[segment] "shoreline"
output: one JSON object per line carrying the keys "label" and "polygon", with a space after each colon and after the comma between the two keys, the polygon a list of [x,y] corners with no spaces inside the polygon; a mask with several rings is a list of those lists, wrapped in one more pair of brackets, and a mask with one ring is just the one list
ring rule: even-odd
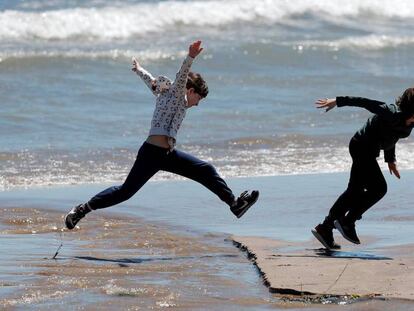
{"label": "shoreline", "polygon": [[[190,181],[150,182],[132,199],[114,208],[90,213],[80,224],[80,228],[72,232],[64,232],[64,245],[55,260],[51,260],[61,242],[57,233],[63,225],[63,216],[71,206],[103,189],[106,185],[88,185],[32,189],[8,192],[0,199],[0,237],[3,241],[3,273],[6,277],[0,285],[0,298],[19,306],[26,300],[31,301],[33,310],[48,304],[64,303],[80,291],[85,293],[79,306],[92,306],[99,299],[132,306],[134,297],[145,297],[143,305],[159,307],[158,303],[175,307],[204,309],[190,298],[200,287],[207,291],[204,303],[227,307],[230,301],[238,306],[256,306],[258,311],[288,307],[304,308],[308,303],[314,304],[314,310],[322,310],[324,304],[340,305],[364,302],[382,309],[388,303],[402,311],[411,308],[412,300],[405,302],[393,297],[391,302],[369,297],[366,293],[352,291],[345,297],[330,291],[325,296],[299,295],[304,292],[315,293],[303,284],[301,288],[279,294],[284,287],[275,285],[267,273],[263,276],[262,258],[273,257],[269,262],[280,260],[280,255],[293,255],[302,254],[315,256],[314,250],[308,251],[309,245],[316,250],[321,246],[311,238],[310,228],[319,220],[346,182],[345,174],[305,175],[228,179],[229,184],[235,192],[244,189],[261,189],[261,196],[257,204],[241,219],[236,219],[221,201],[201,185]],[[410,250],[401,246],[410,244],[412,228],[411,193],[405,183],[392,182],[391,192],[361,224],[361,237],[364,244],[363,254],[412,260]],[[257,269],[246,259],[245,252],[231,244],[233,239],[246,245],[250,253],[256,255]],[[252,249],[248,237],[254,237],[270,248],[265,256]],[[291,267],[295,258],[291,256],[281,263],[284,269]],[[320,283],[324,292],[335,280],[328,279]],[[303,266],[289,274],[304,277]],[[336,278],[344,268],[340,264],[332,274]],[[30,291],[22,292],[18,284],[25,284]],[[404,172],[407,178],[414,177],[414,173]],[[369,265],[387,261],[366,261]],[[331,260],[318,255],[317,261]],[[151,295],[163,298],[154,302]],[[179,284],[178,289],[173,291],[173,284]],[[346,248],[344,252],[353,252],[352,248]],[[161,292],[155,289],[163,283]],[[49,281],[55,288],[45,286]],[[263,279],[269,283],[263,287]],[[255,248],[261,243],[253,242]]]}
{"label": "shoreline", "polygon": [[[40,190],[49,189],[65,188],[84,187],[106,187],[122,183],[123,179],[119,180],[116,180],[100,182],[58,183],[54,184],[47,183],[39,185],[17,185],[10,187],[4,189],[0,187],[0,193],[10,193],[22,191]],[[323,176],[326,175],[343,175],[345,179],[349,179],[349,170],[342,170],[340,171],[329,171],[315,172],[311,171],[307,172],[285,173],[273,174],[263,174],[251,176],[250,175],[232,176],[221,176],[226,180],[237,180],[263,178],[272,178],[295,177],[309,177],[319,175]],[[189,179],[167,172],[160,171],[158,174],[164,174],[168,177],[152,177],[146,184],[168,183],[173,182],[188,182]],[[406,173],[414,175],[414,168],[410,168],[408,169],[404,169],[400,171],[404,176]],[[389,174],[388,169],[379,162],[383,175],[386,176]]]}
{"label": "shoreline", "polygon": [[92,215],[72,231],[61,229],[63,214],[56,210],[27,207],[4,207],[0,208],[0,259],[3,263],[0,269],[2,277],[0,284],[0,303],[5,309],[24,308],[28,310],[47,309],[51,307],[55,310],[67,310],[67,303],[75,310],[90,310],[103,309],[108,310],[152,308],[157,309],[169,307],[186,310],[196,310],[202,306],[212,305],[216,310],[225,309],[233,305],[243,308],[250,305],[259,307],[269,301],[265,290],[259,287],[249,288],[246,284],[258,283],[257,276],[248,266],[245,258],[231,244],[224,236],[218,234],[199,235],[180,232],[163,224],[155,224],[139,218],[116,215]]}
{"label": "shoreline", "polygon": [[[202,232],[216,232],[241,236],[259,236],[289,241],[305,241],[309,239],[309,230],[316,225],[327,212],[338,195],[343,192],[348,180],[348,173],[332,173],[330,174],[312,174],[241,178],[232,178],[225,180],[236,195],[247,189],[260,189],[260,197],[254,207],[241,219],[235,219],[226,205],[208,190],[199,184],[189,180],[171,181],[154,181],[147,184],[131,199],[112,208],[105,209],[105,213],[114,213],[143,218],[153,222],[158,222]],[[410,208],[411,203],[410,192],[407,186],[414,177],[414,171],[402,171],[404,180],[397,180],[394,176],[384,175],[389,186],[388,195],[364,215],[362,230],[362,234],[375,238],[378,245],[389,246],[413,242],[410,237],[414,235],[413,214]],[[46,200],[54,203],[53,207],[65,212],[74,206],[86,200],[106,188],[108,184],[60,186],[2,192],[2,202],[29,204],[35,206],[43,205]],[[396,225],[400,226],[398,235],[392,234]]]}

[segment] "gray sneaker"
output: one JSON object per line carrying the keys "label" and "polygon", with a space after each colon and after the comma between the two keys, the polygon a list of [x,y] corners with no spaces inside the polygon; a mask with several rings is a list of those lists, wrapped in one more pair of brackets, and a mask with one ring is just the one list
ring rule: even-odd
{"label": "gray sneaker", "polygon": [[76,225],[85,215],[91,211],[91,210],[87,203],[83,204],[81,204],[75,207],[66,215],[64,220],[65,224],[68,229],[73,229]]}
{"label": "gray sneaker", "polygon": [[357,235],[355,228],[355,223],[351,223],[351,224],[345,222],[341,220],[335,220],[334,223],[336,229],[341,233],[344,238],[351,242],[355,244],[360,244],[360,241]]}
{"label": "gray sneaker", "polygon": [[326,249],[331,250],[337,250],[341,248],[339,244],[337,244],[334,240],[332,229],[326,228],[328,227],[322,224],[318,224],[315,228],[311,230],[312,233],[315,237]]}

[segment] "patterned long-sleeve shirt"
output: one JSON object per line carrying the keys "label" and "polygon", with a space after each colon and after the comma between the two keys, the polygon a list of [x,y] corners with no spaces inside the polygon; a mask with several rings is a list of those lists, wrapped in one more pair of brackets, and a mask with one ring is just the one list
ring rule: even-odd
{"label": "patterned long-sleeve shirt", "polygon": [[[157,81],[149,72],[142,68],[138,69],[136,73],[140,76],[156,97],[156,104],[151,123],[151,128],[149,132],[149,136],[154,135],[164,135],[169,137],[168,141],[171,149],[175,148],[177,133],[186,114],[187,105],[186,88],[188,74],[192,63],[194,59],[188,55],[185,59],[180,69],[176,75],[176,79],[171,84],[171,81],[165,81],[164,86],[157,85]],[[161,77],[162,81],[166,77]]]}

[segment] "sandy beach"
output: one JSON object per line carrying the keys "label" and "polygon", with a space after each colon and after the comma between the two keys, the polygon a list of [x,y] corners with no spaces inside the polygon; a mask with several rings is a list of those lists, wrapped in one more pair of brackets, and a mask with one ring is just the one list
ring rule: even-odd
{"label": "sandy beach", "polygon": [[[386,0],[344,1],[337,0],[275,1],[97,0],[1,0],[0,5],[0,275],[0,310],[235,310],[344,310],[379,310],[412,311],[412,254],[414,239],[412,187],[414,179],[414,143],[411,136],[398,142],[396,153],[401,181],[390,175],[382,154],[378,160],[388,184],[388,194],[363,216],[357,227],[362,242],[360,246],[351,245],[336,235],[342,251],[328,254],[321,249],[309,231],[323,220],[332,204],[347,185],[351,160],[348,150],[349,140],[372,114],[359,106],[336,108],[327,114],[315,108],[315,99],[339,96],[360,96],[391,104],[413,83],[414,2],[406,0]],[[201,185],[164,172],[157,173],[133,198],[114,207],[90,213],[73,232],[63,229],[63,216],[71,209],[109,186],[122,184],[153,124],[154,95],[131,70],[131,58],[135,59],[155,77],[166,76],[173,80],[188,51],[189,43],[201,39],[204,50],[191,66],[192,71],[199,72],[206,81],[210,92],[197,106],[188,110],[177,136],[177,148],[212,164],[237,196],[245,190],[260,190],[260,200],[240,219],[235,218],[226,205]]]}
{"label": "sandy beach", "polygon": [[319,247],[316,242],[308,243],[295,243],[259,238],[233,237],[235,244],[241,249],[247,252],[249,257],[258,268],[261,273],[265,283],[273,293],[300,296],[308,295],[313,296],[337,296],[351,299],[360,298],[382,298],[414,300],[414,270],[413,245],[403,245],[392,248],[384,248],[373,251],[365,252],[363,247],[356,247],[341,251],[330,251]]}
{"label": "sandy beach", "polygon": [[[411,231],[408,205],[409,191],[401,191],[397,201],[403,204],[392,212],[386,208],[393,200],[385,200],[361,227],[363,246],[355,247],[338,238],[343,247],[343,251],[328,256],[311,236],[310,229],[324,211],[325,206],[341,188],[345,174],[324,174],[230,179],[229,184],[236,189],[247,186],[252,189],[261,185],[262,196],[256,207],[239,220],[235,219],[221,202],[201,186],[189,181],[150,182],[135,198],[116,208],[90,214],[72,232],[62,229],[64,212],[80,197],[86,197],[104,185],[29,189],[4,192],[0,204],[0,229],[1,261],[0,302],[4,310],[36,310],[41,309],[66,310],[70,302],[72,310],[113,310],[118,309],[133,310],[170,308],[180,310],[270,310],[291,309],[324,310],[329,306],[339,308],[341,304],[349,304],[349,310],[373,310],[390,306],[395,310],[410,310],[412,306],[412,244],[395,242]],[[183,193],[172,200],[168,193],[176,193],[185,188],[192,196]],[[325,194],[316,196],[316,186],[330,189]],[[295,191],[293,185],[304,188],[300,195]],[[281,215],[281,207],[290,205],[290,209]],[[412,176],[412,172],[404,172],[407,181]],[[391,225],[399,229],[389,233]],[[168,201],[175,208],[165,208]],[[383,234],[377,236],[378,228],[382,228]],[[202,204],[193,209],[196,201]],[[307,209],[310,202],[314,209]]]}

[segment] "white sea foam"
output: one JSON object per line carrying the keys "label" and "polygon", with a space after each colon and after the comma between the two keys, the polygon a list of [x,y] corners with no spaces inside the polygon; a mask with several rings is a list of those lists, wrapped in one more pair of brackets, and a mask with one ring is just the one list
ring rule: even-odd
{"label": "white sea foam", "polygon": [[[150,60],[148,61],[179,58],[184,56],[185,51],[172,51],[157,49],[144,50],[122,49],[123,48],[98,50],[89,48],[83,49],[78,48],[68,49],[49,48],[42,50],[20,49],[7,51],[7,50],[0,51],[0,62],[12,58],[22,59],[27,58],[45,58],[56,57],[71,58],[94,59],[104,58],[115,59],[129,59],[132,57],[137,57],[143,61]],[[339,50],[345,49],[352,50],[380,50],[414,45],[414,37],[404,36],[370,35],[366,36],[351,36],[335,40],[309,40],[289,42],[289,41],[278,43],[280,44],[299,51],[306,49],[316,49]],[[202,57],[207,58],[212,56],[205,53]]]}
{"label": "white sea foam", "polygon": [[387,19],[394,18],[411,20],[414,15],[414,2],[406,0],[349,0],[345,2],[338,0],[300,0],[296,1],[282,0],[273,1],[269,0],[229,0],[227,1],[169,1],[90,8],[73,8],[35,12],[8,10],[0,12],[0,39],[19,39],[23,40],[32,39],[57,40],[77,39],[86,40],[102,40],[143,36],[177,30],[183,26],[219,27],[235,23],[253,22],[258,24],[281,23],[283,19],[308,13],[317,16],[322,19],[334,19],[340,17],[368,17],[373,15]]}
{"label": "white sea foam", "polygon": [[[333,50],[346,49],[355,49],[378,50],[389,48],[394,48],[402,46],[413,45],[414,43],[414,37],[404,36],[373,35],[369,35],[365,36],[351,36],[343,38],[336,40],[309,40],[297,42],[294,43],[294,48],[298,50],[302,50],[304,48],[325,48]],[[285,45],[291,45],[291,43],[285,43]]]}
{"label": "white sea foam", "polygon": [[[221,150],[201,148],[186,148],[187,151],[204,160],[212,163],[218,170],[221,175],[226,178],[268,176],[302,174],[316,174],[346,172],[351,168],[351,161],[347,146],[303,146],[294,145],[285,147],[265,149],[229,149]],[[132,152],[123,159],[116,161],[107,159],[98,161],[79,160],[75,162],[76,157],[66,164],[61,161],[50,159],[46,162],[42,162],[41,156],[31,153],[16,161],[9,161],[9,168],[0,171],[0,192],[16,188],[26,188],[59,185],[114,183],[122,183],[130,168],[133,158],[134,152]],[[398,167],[401,171],[414,169],[414,160],[411,156],[414,151],[414,143],[410,142],[398,143],[397,152]],[[152,180],[182,180],[180,176],[165,172],[159,172]],[[381,155],[378,162],[384,173],[389,170]],[[12,169],[18,166],[18,174]]]}
{"label": "white sea foam", "polygon": [[72,49],[62,50],[50,48],[46,50],[29,50],[23,49],[7,51],[0,51],[0,61],[12,58],[22,59],[25,58],[48,58],[53,57],[76,58],[97,59],[101,58],[122,59],[122,58],[129,59],[132,57],[136,57],[142,61],[149,60],[149,61],[154,60],[171,59],[183,57],[186,53],[183,51],[172,52],[157,50],[159,49],[141,51],[128,49],[118,49],[96,50],[90,50]]}

